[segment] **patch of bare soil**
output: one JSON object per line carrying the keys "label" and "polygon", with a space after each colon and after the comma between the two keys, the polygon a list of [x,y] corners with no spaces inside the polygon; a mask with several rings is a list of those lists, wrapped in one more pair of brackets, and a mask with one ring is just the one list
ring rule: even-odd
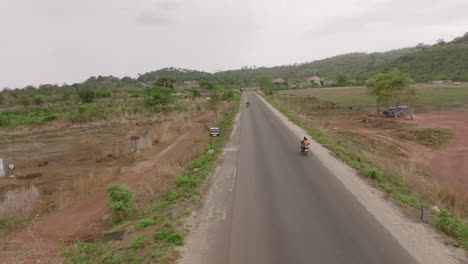
{"label": "patch of bare soil", "polygon": [[[62,243],[79,239],[90,240],[100,236],[107,227],[107,221],[102,220],[109,214],[107,207],[107,193],[104,186],[100,186],[96,191],[67,207],[47,215],[24,230],[9,235],[0,245],[0,263],[63,263],[63,259],[58,249]],[[143,190],[147,182],[159,167],[174,164],[185,160],[190,154],[192,146],[201,139],[213,117],[213,113],[206,113],[190,120],[190,127],[186,133],[177,138],[175,142],[161,152],[152,154],[142,162],[133,164],[119,173],[118,179],[112,181],[113,183],[129,185],[134,190]],[[96,163],[96,158],[102,158],[107,162],[114,162],[113,157],[108,155],[106,150],[103,155],[92,156],[92,160]],[[82,148],[91,147],[101,142],[97,138]],[[139,147],[138,139],[133,139],[136,140],[131,147]],[[35,140],[29,140],[37,144]],[[80,143],[76,147],[80,149]],[[80,162],[78,159],[73,162]],[[122,132],[126,132],[123,127]],[[139,142],[144,145],[144,142]]]}
{"label": "patch of bare soil", "polygon": [[[400,120],[385,118],[368,122],[379,122],[375,125],[367,124],[357,120],[335,120],[327,122],[326,127],[333,131],[347,131],[361,135],[369,139],[374,139],[397,148],[404,156],[403,158],[413,161],[430,171],[432,176],[439,184],[452,190],[459,194],[461,198],[468,198],[468,112],[448,112],[444,113],[434,113],[420,114],[415,117],[414,121]],[[454,137],[448,145],[440,149],[435,150],[412,141],[403,139],[399,135],[399,130],[405,127],[444,128],[452,131]]]}
{"label": "patch of bare soil", "polygon": [[468,199],[468,112],[446,112],[444,113],[431,113],[418,115],[416,119],[417,123],[427,127],[442,128],[450,129],[453,133],[454,137],[449,145],[444,148],[433,151],[432,157],[423,162],[431,171],[433,176],[442,184],[452,189],[464,197]]}

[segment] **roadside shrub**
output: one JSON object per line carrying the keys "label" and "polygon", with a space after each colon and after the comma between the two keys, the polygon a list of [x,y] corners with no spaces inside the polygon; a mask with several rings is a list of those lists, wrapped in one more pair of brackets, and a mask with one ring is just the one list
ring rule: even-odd
{"label": "roadside shrub", "polygon": [[133,248],[140,248],[144,246],[148,241],[146,238],[142,237],[137,237],[132,240],[131,245],[130,247]]}
{"label": "roadside shrub", "polygon": [[206,80],[199,80],[198,83],[200,88],[208,90],[211,90],[215,88],[216,84],[215,82]]}
{"label": "roadside shrub", "polygon": [[93,90],[89,89],[83,89],[85,90],[80,90],[78,93],[79,98],[81,99],[83,103],[91,103],[94,99],[96,96],[95,92]]}
{"label": "roadside shrub", "polygon": [[154,236],[154,239],[160,241],[162,240],[166,240],[171,233],[171,230],[167,228],[165,228],[160,231],[156,232]]}
{"label": "roadside shrub", "polygon": [[141,228],[145,228],[147,227],[155,224],[155,221],[150,219],[144,219],[139,222],[139,227]]}
{"label": "roadside shrub", "polygon": [[167,241],[173,244],[178,246],[183,245],[184,238],[183,238],[182,234],[178,233],[172,233],[174,234],[170,234],[167,238]]}
{"label": "roadside shrub", "polygon": [[0,113],[0,127],[8,127],[11,123],[11,118],[10,120],[9,116],[5,115]]}
{"label": "roadside shrub", "polygon": [[106,98],[111,97],[111,91],[108,90],[98,89],[94,91],[95,95],[95,97],[100,98]]}
{"label": "roadside shrub", "polygon": [[233,90],[227,89],[223,94],[223,100],[232,100],[234,98],[234,94]]}
{"label": "roadside shrub", "polygon": [[174,84],[176,83],[176,79],[175,79],[172,77],[161,77],[156,81],[155,85],[162,87],[173,89],[174,89]]}
{"label": "roadside shrub", "polygon": [[34,104],[36,105],[40,105],[44,103],[44,98],[41,96],[35,96],[33,99]]}
{"label": "roadside shrub", "polygon": [[64,92],[62,96],[62,99],[65,101],[67,101],[70,97],[71,96],[69,92]]}
{"label": "roadside shrub", "polygon": [[195,186],[196,186],[201,183],[201,179],[197,177],[194,175],[189,175],[185,173],[182,174],[176,178],[176,183],[177,187],[190,186],[190,187]]}
{"label": "roadside shrub", "polygon": [[162,224],[164,227],[169,228],[173,226],[171,225],[173,225],[171,221],[167,220],[165,220]]}
{"label": "roadside shrub", "polygon": [[112,184],[107,187],[107,191],[110,197],[110,200],[108,205],[110,210],[114,212],[117,216],[119,220],[121,220],[128,216],[132,209],[131,201],[133,192],[127,185],[120,185]]}
{"label": "roadside shrub", "polygon": [[77,123],[84,122],[88,122],[97,118],[100,117],[102,113],[98,111],[97,105],[93,104],[84,104],[79,106],[78,111],[76,114],[75,112],[71,118],[72,122],[79,122]]}
{"label": "roadside shrub", "polygon": [[201,94],[199,89],[195,88],[191,88],[189,91],[191,98],[194,99],[197,97],[199,97]]}
{"label": "roadside shrub", "polygon": [[43,122],[47,122],[55,120],[58,118],[56,115],[48,115],[50,116],[46,116],[42,121]]}
{"label": "roadside shrub", "polygon": [[130,97],[137,98],[141,96],[141,94],[142,90],[134,88],[130,89],[127,91],[130,96]]}
{"label": "roadside shrub", "polygon": [[210,103],[212,103],[212,104],[217,102],[223,97],[221,97],[223,93],[223,88],[220,86],[215,86],[211,91],[210,98],[211,96]]}
{"label": "roadside shrub", "polygon": [[381,181],[383,180],[383,171],[379,168],[367,165],[365,165],[362,170],[362,173],[367,177],[369,177],[376,180]]}
{"label": "roadside shrub", "polygon": [[172,94],[172,90],[169,88],[165,88],[157,86],[152,86],[154,87],[149,87],[145,89],[145,94],[144,105],[147,107],[153,107],[159,105],[166,105],[172,102],[173,100]]}
{"label": "roadside shrub", "polygon": [[30,103],[30,99],[29,96],[24,95],[20,97],[20,101],[23,106],[25,107],[29,106],[31,102]]}
{"label": "roadside shrub", "polygon": [[449,214],[446,209],[441,209],[439,216],[439,218],[436,223],[436,227],[442,231],[454,237],[466,248],[468,248],[468,223],[454,216]]}

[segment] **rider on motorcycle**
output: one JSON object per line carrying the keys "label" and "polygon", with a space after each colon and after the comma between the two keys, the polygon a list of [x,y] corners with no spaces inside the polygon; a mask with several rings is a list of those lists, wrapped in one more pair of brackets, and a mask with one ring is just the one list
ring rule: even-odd
{"label": "rider on motorcycle", "polygon": [[247,108],[248,107],[249,107],[250,104],[248,100],[246,103]]}
{"label": "rider on motorcycle", "polygon": [[309,146],[310,143],[308,139],[306,138],[308,137],[304,137],[302,141],[301,139],[301,151],[303,151],[305,146]]}

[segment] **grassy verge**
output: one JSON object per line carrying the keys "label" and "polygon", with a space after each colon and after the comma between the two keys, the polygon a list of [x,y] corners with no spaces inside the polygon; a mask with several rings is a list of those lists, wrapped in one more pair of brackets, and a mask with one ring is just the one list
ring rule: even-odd
{"label": "grassy verge", "polygon": [[[119,230],[123,229],[130,230],[122,241],[89,243],[79,242],[61,249],[66,259],[66,263],[74,264],[83,263],[107,263],[111,264],[124,263],[173,263],[181,256],[176,247],[184,244],[184,239],[190,228],[184,225],[183,219],[191,213],[191,208],[199,198],[200,192],[206,178],[213,170],[216,161],[221,153],[226,142],[235,116],[237,114],[240,103],[240,97],[237,93],[233,100],[231,109],[226,112],[218,124],[222,136],[215,138],[208,143],[204,151],[195,157],[176,178],[175,187],[171,189],[159,199],[147,205],[133,210],[127,217],[122,217],[111,230]],[[172,214],[175,209],[179,212],[176,217]],[[208,150],[213,150],[213,153],[208,153]]]}
{"label": "grassy verge", "polygon": [[[349,142],[335,139],[313,126],[308,122],[290,112],[280,104],[272,96],[263,96],[267,101],[295,124],[305,129],[314,139],[325,147],[332,151],[342,160],[371,181],[377,186],[401,203],[407,205],[416,210],[424,203],[433,204],[427,197],[425,197],[410,187],[401,175],[391,175],[379,167],[375,166],[364,155],[353,148]],[[434,223],[439,229],[457,239],[464,247],[468,249],[468,223],[455,215],[442,210],[438,218]],[[434,131],[425,129],[423,130],[417,130],[412,134],[407,135],[413,137],[421,143],[435,148],[447,143],[451,137],[451,133],[440,130]],[[442,139],[434,138],[441,135]]]}

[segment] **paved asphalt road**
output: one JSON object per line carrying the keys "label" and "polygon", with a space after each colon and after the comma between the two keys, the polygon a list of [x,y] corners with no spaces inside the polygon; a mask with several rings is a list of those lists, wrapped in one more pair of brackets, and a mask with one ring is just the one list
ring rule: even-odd
{"label": "paved asphalt road", "polygon": [[374,218],[313,154],[313,150],[306,158],[299,153],[299,140],[264,104],[253,92],[244,92],[244,96],[252,105],[242,110],[239,142],[240,146],[238,155],[237,176],[228,219],[224,231],[219,234],[225,242],[218,244],[217,254],[220,260],[216,264],[224,263],[233,264],[267,264],[354,263],[358,264],[373,263],[415,263],[408,253]]}

